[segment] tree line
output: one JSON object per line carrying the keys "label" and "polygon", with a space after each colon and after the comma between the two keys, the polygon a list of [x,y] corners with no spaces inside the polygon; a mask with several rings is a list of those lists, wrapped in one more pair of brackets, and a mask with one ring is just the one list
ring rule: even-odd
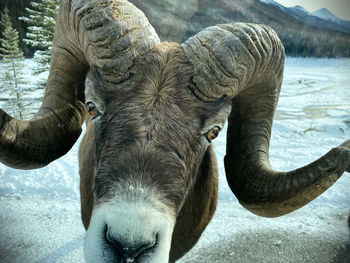
{"label": "tree line", "polygon": [[[7,7],[5,7],[1,14],[0,28],[2,33],[0,37],[0,54],[2,69],[0,72],[0,82],[1,80],[0,90],[1,94],[8,94],[9,97],[4,109],[17,118],[23,119],[23,112],[29,102],[22,98],[35,90],[29,86],[23,84],[27,84],[23,76],[24,61],[24,56],[20,46],[19,32],[15,29]],[[51,48],[55,24],[55,20],[58,10],[59,0],[43,0],[36,2],[31,2],[31,6],[26,8],[26,14],[18,19],[24,21],[28,27],[25,38],[23,40],[24,43],[35,50],[33,58],[37,65],[33,69],[33,74],[38,75],[49,70]],[[44,90],[47,81],[38,81],[36,84],[36,89]]]}
{"label": "tree line", "polygon": [[326,57],[330,58],[345,57],[350,57],[350,36],[339,33],[331,32],[313,32],[292,30],[288,30],[284,29],[280,30],[277,29],[277,33],[281,40],[285,48],[285,53],[290,56],[309,57]]}

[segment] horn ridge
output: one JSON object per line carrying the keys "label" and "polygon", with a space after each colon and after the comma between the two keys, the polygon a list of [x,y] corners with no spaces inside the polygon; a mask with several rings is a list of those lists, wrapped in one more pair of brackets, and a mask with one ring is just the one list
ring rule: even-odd
{"label": "horn ridge", "polygon": [[[261,77],[268,78],[265,73],[271,65],[265,61],[261,63],[262,60],[271,60],[274,56],[280,57],[284,57],[278,54],[284,51],[283,46],[277,42],[278,48],[273,48],[271,42],[270,38],[278,38],[274,33],[268,33],[272,30],[259,25],[240,23],[233,23],[231,24],[223,24],[208,28],[189,39],[181,45],[190,61],[194,67],[195,71],[194,81],[203,94],[207,94],[208,97],[214,97],[218,98],[225,94],[233,97],[242,90],[259,81]],[[269,71],[273,74],[273,69]],[[211,74],[211,78],[206,77]],[[262,65],[264,69],[260,68]]]}
{"label": "horn ridge", "polygon": [[130,71],[136,57],[149,51],[160,42],[157,34],[142,12],[126,0],[62,0],[59,13],[57,17],[51,55],[50,71],[42,104],[34,118],[29,121],[16,120],[1,110],[0,115],[0,161],[9,166],[21,169],[31,169],[41,167],[65,154],[73,145],[79,136],[86,111],[82,102],[84,98],[84,85],[86,74],[91,66],[95,66],[101,69],[103,81],[113,83],[119,83],[130,78]]}
{"label": "horn ridge", "polygon": [[[262,216],[271,217],[279,216],[293,211],[308,203],[326,190],[346,171],[350,169],[350,140],[333,149],[317,160],[303,167],[287,172],[280,172],[272,169],[269,162],[269,147],[273,117],[277,104],[283,77],[284,61],[284,48],[277,35],[271,28],[262,25],[239,23],[232,23],[207,28],[185,42],[182,46],[189,60],[194,68],[193,86],[207,97],[219,97],[226,94],[232,98],[232,108],[228,121],[226,155],[224,160],[227,180],[231,189],[243,206],[254,213]],[[231,89],[226,86],[231,83]]]}
{"label": "horn ridge", "polygon": [[160,42],[159,38],[154,29],[142,12],[133,5],[127,1],[120,0],[118,1],[104,1],[100,4],[95,4],[92,2],[80,9],[77,15],[82,17],[78,22],[80,45],[87,57],[88,62],[91,67],[93,65],[102,68],[105,73],[105,77],[115,83],[121,82],[132,66],[136,57],[147,52]]}
{"label": "horn ridge", "polygon": [[[2,163],[11,167],[19,169],[32,169],[42,167],[65,154],[71,148],[66,145],[73,145],[76,140],[79,136],[81,131],[81,125],[85,111],[85,107],[81,102],[75,106],[68,104],[58,111],[54,109],[50,114],[49,112],[31,121],[24,121],[16,120],[0,109],[1,120],[0,131],[0,159]],[[67,122],[68,116],[71,121]]]}

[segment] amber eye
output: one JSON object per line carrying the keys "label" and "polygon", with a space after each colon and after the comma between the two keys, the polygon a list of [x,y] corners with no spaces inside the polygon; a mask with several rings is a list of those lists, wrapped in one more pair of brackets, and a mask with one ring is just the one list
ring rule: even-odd
{"label": "amber eye", "polygon": [[218,136],[221,129],[217,126],[208,131],[207,135],[207,139],[210,141],[216,138],[218,137],[216,136]]}
{"label": "amber eye", "polygon": [[95,104],[91,102],[87,102],[86,105],[88,111],[90,115],[90,116],[95,117],[99,115],[100,113]]}

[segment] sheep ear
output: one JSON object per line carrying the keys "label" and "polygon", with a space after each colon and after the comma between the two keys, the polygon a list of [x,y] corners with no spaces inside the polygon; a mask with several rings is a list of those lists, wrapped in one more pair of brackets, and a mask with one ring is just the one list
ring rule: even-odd
{"label": "sheep ear", "polygon": [[330,187],[350,166],[350,141],[332,150],[316,161],[304,167],[288,172],[277,172],[270,167],[268,152],[273,118],[279,95],[283,77],[284,49],[279,39],[272,29],[261,25],[238,23],[209,27],[181,44],[189,60],[193,65],[195,74],[193,78],[196,95],[206,101],[216,100],[225,94],[232,98],[232,109],[228,119],[227,146],[225,161],[226,177],[231,189],[244,207],[259,215],[271,217],[278,216],[288,213],[308,203]]}

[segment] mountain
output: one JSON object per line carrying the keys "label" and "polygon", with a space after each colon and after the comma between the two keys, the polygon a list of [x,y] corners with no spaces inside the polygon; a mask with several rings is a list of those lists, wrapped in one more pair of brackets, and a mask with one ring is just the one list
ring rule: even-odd
{"label": "mountain", "polygon": [[144,12],[156,30],[162,40],[181,42],[207,27],[222,23],[239,22],[246,22],[264,24],[268,25],[276,31],[285,47],[286,54],[292,56],[340,57],[350,57],[350,30],[343,26],[315,16],[303,8],[299,6],[288,8],[283,6],[272,0],[189,0],[185,1],[179,0],[129,0]]}
{"label": "mountain", "polygon": [[337,23],[341,23],[342,21],[342,20],[329,11],[327,8],[322,8],[316,11],[312,12],[313,15],[323,19]]}
{"label": "mountain", "polygon": [[312,12],[312,15],[320,18],[342,26],[346,27],[350,29],[350,21],[343,20],[336,16],[332,13],[326,8],[323,8],[316,11]]}
{"label": "mountain", "polygon": [[280,8],[283,12],[287,13],[304,22],[317,27],[328,29],[333,31],[337,31],[346,33],[350,33],[350,22],[342,20],[333,14],[327,9],[323,8],[312,13],[309,12],[300,6],[289,7],[285,7],[282,5],[272,0],[257,0],[261,3]]}
{"label": "mountain", "polygon": [[[287,55],[296,56],[339,57],[350,57],[350,32],[338,25],[320,18],[314,16],[301,7],[296,7],[288,8],[281,5],[272,0],[201,0],[177,1],[165,0],[167,4],[161,13],[154,13],[157,8],[153,5],[156,0],[131,0],[144,11],[152,24],[163,40],[168,40],[180,42],[195,34],[206,27],[221,23],[238,22],[236,21],[265,24],[268,25],[274,29],[282,40]],[[178,10],[187,10],[187,17],[183,16],[182,12],[178,12]],[[181,33],[178,29],[180,24],[182,28]],[[176,32],[176,34],[172,34],[168,32]]]}
{"label": "mountain", "polygon": [[286,9],[288,10],[288,9],[293,12],[297,15],[303,17],[311,15],[311,13],[307,11],[307,10],[300,6],[296,6],[292,7]]}
{"label": "mountain", "polygon": [[[272,0],[182,0],[129,0],[142,10],[146,15],[156,30],[162,40],[181,42],[192,36],[206,27],[222,23],[239,22],[245,22],[265,24],[271,27],[276,31],[284,45],[285,49],[287,55],[296,56],[337,57],[350,57],[350,27],[347,21],[340,23],[334,20],[331,21],[309,12],[299,6],[288,8],[281,5]],[[13,19],[24,14],[24,7],[28,5],[31,1],[40,1],[38,0],[0,0],[0,10],[7,4]],[[20,31],[21,37],[24,35],[26,28],[19,20],[16,25]]]}

